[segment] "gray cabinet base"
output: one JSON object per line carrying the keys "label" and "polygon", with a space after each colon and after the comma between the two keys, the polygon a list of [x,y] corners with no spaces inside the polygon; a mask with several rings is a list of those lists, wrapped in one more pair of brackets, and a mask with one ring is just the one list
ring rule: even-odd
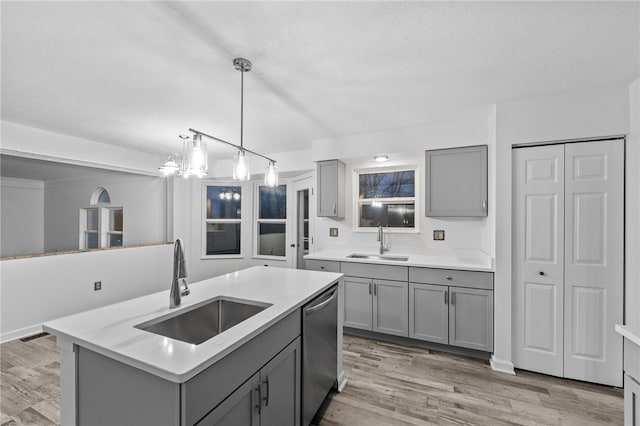
{"label": "gray cabinet base", "polygon": [[470,349],[435,343],[418,340],[404,337],[385,334],[348,327],[344,327],[343,330],[344,334],[357,336],[375,339],[388,342],[438,351],[467,356],[474,358],[488,361],[491,357],[491,353],[487,352]]}

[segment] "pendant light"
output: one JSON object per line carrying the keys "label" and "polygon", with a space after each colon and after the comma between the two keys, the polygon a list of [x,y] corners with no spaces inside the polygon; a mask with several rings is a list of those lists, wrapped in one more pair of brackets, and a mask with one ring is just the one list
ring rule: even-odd
{"label": "pendant light", "polygon": [[244,101],[244,73],[252,70],[252,63],[246,58],[234,58],[233,63],[234,68],[241,73],[240,131],[240,146],[194,129],[189,129],[193,134],[192,140],[188,141],[189,136],[179,135],[183,140],[183,152],[181,156],[173,155],[158,169],[164,176],[179,174],[186,178],[192,176],[203,177],[208,174],[208,163],[207,146],[202,137],[237,148],[237,153],[234,157],[232,174],[234,180],[250,180],[250,167],[248,153],[261,157],[268,161],[267,170],[265,174],[265,186],[278,186],[278,172],[275,160],[244,147],[243,139]]}

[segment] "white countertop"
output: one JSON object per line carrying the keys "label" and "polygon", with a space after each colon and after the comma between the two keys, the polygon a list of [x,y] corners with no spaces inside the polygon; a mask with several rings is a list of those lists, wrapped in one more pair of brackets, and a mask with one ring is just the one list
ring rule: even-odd
{"label": "white countertop", "polygon": [[[182,383],[188,380],[321,293],[340,278],[343,274],[257,266],[198,282],[190,285],[191,295],[182,298],[182,304],[179,308],[169,309],[169,290],[130,300],[48,322],[44,326],[45,331],[69,340],[76,344],[173,382]],[[271,306],[224,332],[198,345],[194,345],[135,328],[136,325],[191,306],[218,296],[224,296],[267,303]]]}
{"label": "white countertop", "polygon": [[620,334],[631,342],[640,347],[640,335],[639,330],[635,330],[634,328],[627,325],[616,324],[615,327],[616,332]]}
{"label": "white countertop", "polygon": [[480,251],[461,251],[459,255],[454,252],[446,252],[441,255],[435,254],[414,254],[398,252],[385,252],[384,256],[408,256],[408,261],[401,261],[374,259],[360,259],[348,258],[347,256],[353,253],[379,255],[375,252],[358,250],[355,248],[332,248],[312,253],[303,257],[306,259],[336,261],[403,266],[425,267],[464,270],[493,272],[493,262],[491,257]]}

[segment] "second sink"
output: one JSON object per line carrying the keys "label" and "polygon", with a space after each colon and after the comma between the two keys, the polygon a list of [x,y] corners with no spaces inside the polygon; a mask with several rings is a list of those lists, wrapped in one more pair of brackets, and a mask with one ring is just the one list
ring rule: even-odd
{"label": "second sink", "polygon": [[222,297],[217,297],[181,311],[136,325],[135,328],[197,345],[217,335],[260,312],[270,306],[270,304],[260,302]]}

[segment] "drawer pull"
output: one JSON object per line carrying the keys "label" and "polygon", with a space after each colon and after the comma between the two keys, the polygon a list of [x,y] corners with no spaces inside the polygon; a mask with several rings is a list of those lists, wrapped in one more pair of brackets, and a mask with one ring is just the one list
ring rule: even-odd
{"label": "drawer pull", "polygon": [[321,264],[320,269],[324,270],[326,268],[324,267],[326,266],[322,265]]}
{"label": "drawer pull", "polygon": [[453,278],[450,276],[445,276],[445,279],[451,281]]}

